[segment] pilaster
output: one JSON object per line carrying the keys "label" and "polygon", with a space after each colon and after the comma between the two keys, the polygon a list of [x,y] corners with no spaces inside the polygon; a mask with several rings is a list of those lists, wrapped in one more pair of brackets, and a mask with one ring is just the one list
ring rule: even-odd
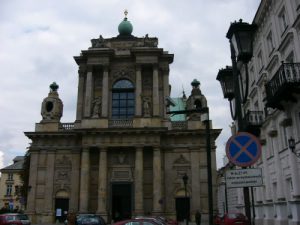
{"label": "pilaster", "polygon": [[89,158],[89,148],[85,148],[82,150],[81,157],[81,163],[80,182],[80,189],[79,206],[79,210],[81,213],[85,213],[88,212],[88,201],[89,197],[88,193],[89,189],[89,171],[90,167]]}
{"label": "pilaster", "polygon": [[136,79],[135,92],[136,98],[135,115],[137,116],[141,116],[142,103],[141,102],[142,85],[141,72],[141,67],[142,66],[138,65],[136,67]]}
{"label": "pilaster", "polygon": [[45,197],[45,210],[48,214],[52,214],[53,212],[53,184],[54,174],[55,156],[55,151],[48,151],[47,156],[47,174],[46,178]]}
{"label": "pilaster", "polygon": [[93,77],[92,68],[90,65],[88,68],[86,79],[85,97],[84,115],[86,117],[90,117],[91,115],[92,100],[93,96]]}
{"label": "pilaster", "polygon": [[31,151],[30,154],[30,173],[28,190],[27,207],[27,213],[29,214],[33,214],[35,213],[35,209],[36,191],[37,176],[38,162],[38,152],[36,151]]}
{"label": "pilaster", "polygon": [[99,165],[99,170],[98,189],[98,206],[97,213],[100,214],[107,222],[107,203],[106,199],[108,198],[107,189],[107,150],[106,148],[102,148],[101,150],[100,148]]}
{"label": "pilaster", "polygon": [[159,84],[158,71],[158,67],[159,66],[155,65],[153,67],[153,116],[159,116]]}
{"label": "pilaster", "polygon": [[161,160],[161,149],[158,147],[154,147],[153,150],[153,214],[160,214],[162,210],[160,202],[162,195],[162,187]]}
{"label": "pilaster", "polygon": [[135,167],[135,178],[134,182],[135,186],[135,214],[138,215],[143,215],[144,212],[143,207],[143,149],[142,147],[138,147],[136,148]]}
{"label": "pilaster", "polygon": [[83,107],[84,95],[84,76],[86,72],[85,69],[81,68],[78,71],[79,76],[78,87],[77,103],[76,120],[81,120],[82,118]]}
{"label": "pilaster", "polygon": [[164,108],[163,106],[164,114],[164,118],[167,119],[169,117],[167,113],[167,109],[168,110],[166,106],[165,105],[166,97],[168,97],[170,93],[168,92],[170,92],[169,87],[169,68],[164,68],[163,73],[163,86],[164,100],[163,104]]}
{"label": "pilaster", "polygon": [[102,93],[102,117],[107,117],[108,115],[108,104],[109,88],[108,76],[109,74],[108,67],[104,67],[103,72]]}

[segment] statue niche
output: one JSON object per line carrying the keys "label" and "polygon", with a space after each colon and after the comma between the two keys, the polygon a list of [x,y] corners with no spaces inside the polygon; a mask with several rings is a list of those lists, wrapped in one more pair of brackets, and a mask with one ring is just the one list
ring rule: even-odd
{"label": "statue niche", "polygon": [[101,97],[98,97],[94,99],[93,103],[92,118],[99,118],[101,115],[101,107],[102,103],[101,101]]}

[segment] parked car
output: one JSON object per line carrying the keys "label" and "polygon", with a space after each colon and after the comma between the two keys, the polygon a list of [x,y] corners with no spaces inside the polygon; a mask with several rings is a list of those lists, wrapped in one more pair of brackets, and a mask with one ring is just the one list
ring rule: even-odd
{"label": "parked car", "polygon": [[[101,216],[93,214],[77,214],[76,217],[76,225],[106,225],[105,221],[104,220]],[[66,225],[68,224],[68,220],[65,220],[64,223]]]}
{"label": "parked car", "polygon": [[146,218],[138,218],[126,220],[119,221],[113,224],[114,225],[161,225],[161,223],[154,219],[148,218],[144,217]]}
{"label": "parked car", "polygon": [[171,219],[161,216],[156,216],[158,217],[154,217],[156,218],[164,223],[168,225],[178,225],[178,222],[175,220]]}
{"label": "parked car", "polygon": [[216,225],[221,225],[222,224],[223,216],[219,215],[215,215],[214,217],[213,224]]}
{"label": "parked car", "polygon": [[12,213],[7,213],[3,214],[0,214],[0,225],[30,225],[31,223],[27,215],[26,214]]}
{"label": "parked car", "polygon": [[158,217],[152,216],[138,216],[133,219],[145,219],[152,220],[159,224],[160,225],[167,225],[167,223],[164,217],[162,217],[156,216]]}
{"label": "parked car", "polygon": [[221,224],[222,225],[250,225],[248,218],[243,214],[238,212],[229,212],[231,213],[226,213],[222,219]]}

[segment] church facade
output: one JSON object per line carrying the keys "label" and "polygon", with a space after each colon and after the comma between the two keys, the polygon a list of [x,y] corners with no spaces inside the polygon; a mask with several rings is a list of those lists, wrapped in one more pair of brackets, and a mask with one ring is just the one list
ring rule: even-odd
{"label": "church facade", "polygon": [[[60,123],[63,111],[63,103],[58,94],[58,86],[55,82],[50,87],[50,92],[43,101],[41,110],[42,120],[36,124],[35,131],[24,133],[32,142],[29,149],[30,156],[29,187],[26,211],[35,223],[46,223],[62,220],[68,211],[99,214],[108,222],[140,215],[161,215],[181,220],[187,217],[194,218],[194,213],[199,209],[203,214],[203,218],[208,212],[208,195],[205,123],[201,122],[199,113],[187,114],[184,120],[172,121],[168,112],[175,104],[170,97],[169,68],[174,56],[158,46],[158,39],[147,36],[139,38],[132,35],[132,26],[125,16],[119,27],[118,37],[91,39],[92,46],[74,58],[78,66],[78,90],[76,120],[72,123]],[[206,100],[199,88],[199,82],[192,81],[192,94],[186,99],[182,99],[186,104],[186,109],[193,109],[196,105],[206,107]],[[215,195],[216,174],[215,141],[221,129],[213,129],[210,123],[214,203],[216,202]],[[188,178],[186,187],[182,178],[186,174]]]}

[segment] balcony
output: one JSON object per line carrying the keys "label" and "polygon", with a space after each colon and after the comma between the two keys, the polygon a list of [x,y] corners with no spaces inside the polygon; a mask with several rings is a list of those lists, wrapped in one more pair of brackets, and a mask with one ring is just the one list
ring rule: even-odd
{"label": "balcony", "polygon": [[281,102],[288,101],[296,102],[297,100],[293,94],[300,94],[300,63],[282,63],[282,64],[271,80],[265,85],[266,89],[266,102],[267,100],[266,107],[276,108],[281,110],[285,109],[284,108]]}
{"label": "balcony", "polygon": [[59,126],[59,130],[73,130],[74,128],[74,123],[60,123]]}
{"label": "balcony", "polygon": [[252,134],[258,137],[260,134],[260,129],[262,125],[263,121],[263,111],[248,111],[243,119],[243,130]]}
{"label": "balcony", "polygon": [[171,123],[172,125],[172,129],[175,130],[186,130],[187,128],[187,121],[172,121]]}

